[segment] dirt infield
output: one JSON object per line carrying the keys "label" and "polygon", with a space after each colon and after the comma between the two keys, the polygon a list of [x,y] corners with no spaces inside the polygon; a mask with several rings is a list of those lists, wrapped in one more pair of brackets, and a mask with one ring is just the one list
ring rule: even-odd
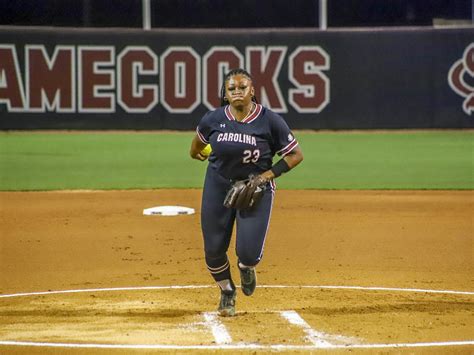
{"label": "dirt infield", "polygon": [[[337,353],[358,349],[385,351],[401,346],[397,351],[433,351],[445,353],[471,353],[474,349],[472,344],[474,303],[472,244],[474,193],[470,191],[278,191],[263,260],[258,268],[259,287],[250,299],[239,292],[237,300],[238,317],[222,320],[215,317],[219,292],[213,285],[204,264],[200,226],[200,190],[154,190],[150,191],[0,192],[1,268],[0,307],[0,350],[15,353],[61,353],[65,348],[6,345],[5,341],[74,344],[85,344],[91,348],[67,348],[81,353],[128,352],[136,345],[146,345],[145,350],[171,352],[263,351],[310,352],[332,345]],[[171,217],[143,216],[142,209],[160,205],[181,205],[196,208],[196,215]],[[124,346],[122,350],[100,349],[93,344]],[[238,283],[233,249],[230,254],[235,279]],[[44,294],[7,296],[18,293],[44,292]],[[79,290],[73,293],[46,293],[60,290]]]}

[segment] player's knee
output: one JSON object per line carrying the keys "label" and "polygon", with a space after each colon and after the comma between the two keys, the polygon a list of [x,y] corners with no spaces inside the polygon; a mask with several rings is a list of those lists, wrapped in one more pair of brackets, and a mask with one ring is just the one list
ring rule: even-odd
{"label": "player's knee", "polygon": [[257,265],[260,261],[260,256],[257,256],[246,253],[239,253],[238,256],[239,262],[244,265],[252,267]]}
{"label": "player's knee", "polygon": [[205,260],[207,267],[213,269],[221,268],[227,264],[228,264],[228,259],[226,254],[214,257],[210,257],[206,255]]}
{"label": "player's knee", "polygon": [[206,247],[205,250],[205,256],[206,260],[218,260],[224,258],[222,257],[226,257],[226,250],[222,248],[218,248]]}

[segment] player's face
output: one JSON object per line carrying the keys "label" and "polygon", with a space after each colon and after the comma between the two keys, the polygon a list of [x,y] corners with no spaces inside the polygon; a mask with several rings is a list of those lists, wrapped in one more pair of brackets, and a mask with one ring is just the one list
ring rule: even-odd
{"label": "player's face", "polygon": [[228,101],[232,106],[237,107],[244,107],[250,104],[254,95],[254,88],[251,80],[246,76],[241,74],[237,74],[230,77],[226,83],[226,96]]}

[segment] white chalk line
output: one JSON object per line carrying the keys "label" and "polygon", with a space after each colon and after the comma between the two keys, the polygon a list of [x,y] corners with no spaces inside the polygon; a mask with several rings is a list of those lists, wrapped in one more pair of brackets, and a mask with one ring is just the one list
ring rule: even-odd
{"label": "white chalk line", "polygon": [[[176,345],[154,344],[130,344],[66,343],[36,342],[0,340],[0,345],[9,346],[61,347],[66,348],[94,348],[117,349],[150,349],[191,350],[195,349],[212,350],[238,350],[242,349],[297,350],[338,349],[369,349],[392,348],[432,347],[453,346],[463,346],[474,345],[474,340],[464,341],[432,342],[408,343],[364,344],[332,344],[326,340],[316,339],[320,336],[330,336],[313,330],[295,311],[285,311],[294,313],[288,317],[288,313],[275,311],[294,324],[303,327],[309,338],[312,336],[313,345],[296,345],[276,344],[270,345],[248,344],[229,344],[232,340],[225,327],[215,316],[213,311],[204,313],[205,320],[212,331],[218,345]],[[152,286],[82,289],[21,293],[0,295],[0,298],[58,294],[125,291],[148,290],[198,289],[214,288],[214,285],[178,285],[174,286]],[[352,286],[299,285],[260,285],[259,288],[280,288],[317,289],[334,289],[402,292],[412,292],[444,294],[474,295],[474,292],[466,291],[438,290],[401,288]],[[344,336],[336,336],[343,340]]]}
{"label": "white chalk line", "polygon": [[243,350],[247,349],[274,350],[298,350],[337,349],[370,349],[393,348],[439,347],[454,346],[465,346],[474,345],[474,341],[429,342],[419,343],[402,343],[380,344],[362,344],[334,345],[321,347],[316,345],[287,345],[279,344],[269,345],[247,344],[198,345],[188,345],[138,344],[134,345],[130,344],[98,344],[76,343],[61,343],[39,342],[11,341],[0,341],[0,345],[9,346],[23,346],[67,348],[120,349],[155,349],[186,350]]}
{"label": "white chalk line", "polygon": [[279,314],[291,324],[299,327],[303,330],[306,335],[305,338],[315,346],[322,348],[330,347],[335,344],[333,344],[327,341],[327,334],[314,330],[298,313],[293,310],[291,311],[283,311]]}
{"label": "white chalk line", "polygon": [[205,325],[211,329],[212,333],[217,344],[228,344],[232,343],[232,339],[226,328],[222,322],[218,318],[217,312],[204,312],[203,316],[205,320]]}
{"label": "white chalk line", "polygon": [[77,293],[102,292],[128,291],[145,290],[160,290],[183,289],[196,289],[211,288],[216,286],[206,285],[182,285],[180,286],[154,286],[132,287],[103,288],[87,289],[59,290],[53,291],[44,291],[38,292],[20,293],[12,294],[0,295],[0,298],[19,297],[27,296],[44,295],[60,294]]}
{"label": "white chalk line", "polygon": [[330,334],[318,331],[312,328],[297,312],[293,310],[283,311],[279,312],[280,316],[287,320],[291,324],[300,327],[306,335],[305,338],[308,341],[319,348],[328,348],[332,347],[336,345],[354,345],[361,342],[359,340],[353,337],[347,337],[339,335]]}
{"label": "white chalk line", "polygon": [[[416,293],[448,294],[465,295],[474,295],[474,292],[470,291],[438,290],[427,289],[405,288],[379,287],[353,286],[342,286],[320,285],[261,285],[256,288],[274,288],[309,289],[335,289],[350,290],[373,291],[405,292]],[[0,298],[21,297],[40,295],[65,294],[72,293],[105,292],[125,291],[146,290],[161,290],[184,289],[194,289],[215,288],[215,285],[176,285],[174,286],[150,286],[128,287],[104,288],[79,289],[67,290],[45,291],[38,292],[20,293],[0,295]]]}

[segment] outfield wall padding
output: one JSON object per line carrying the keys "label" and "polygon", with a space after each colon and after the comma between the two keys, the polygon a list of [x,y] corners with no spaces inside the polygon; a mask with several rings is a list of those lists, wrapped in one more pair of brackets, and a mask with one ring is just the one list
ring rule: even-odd
{"label": "outfield wall padding", "polygon": [[295,29],[291,30],[261,29],[155,30],[91,29],[4,27],[0,29],[0,129],[169,129],[192,130],[206,111],[219,105],[219,89],[223,73],[230,68],[241,66],[253,72],[259,101],[282,114],[293,129],[384,129],[413,128],[472,128],[474,119],[474,28],[401,28],[337,30]]}

